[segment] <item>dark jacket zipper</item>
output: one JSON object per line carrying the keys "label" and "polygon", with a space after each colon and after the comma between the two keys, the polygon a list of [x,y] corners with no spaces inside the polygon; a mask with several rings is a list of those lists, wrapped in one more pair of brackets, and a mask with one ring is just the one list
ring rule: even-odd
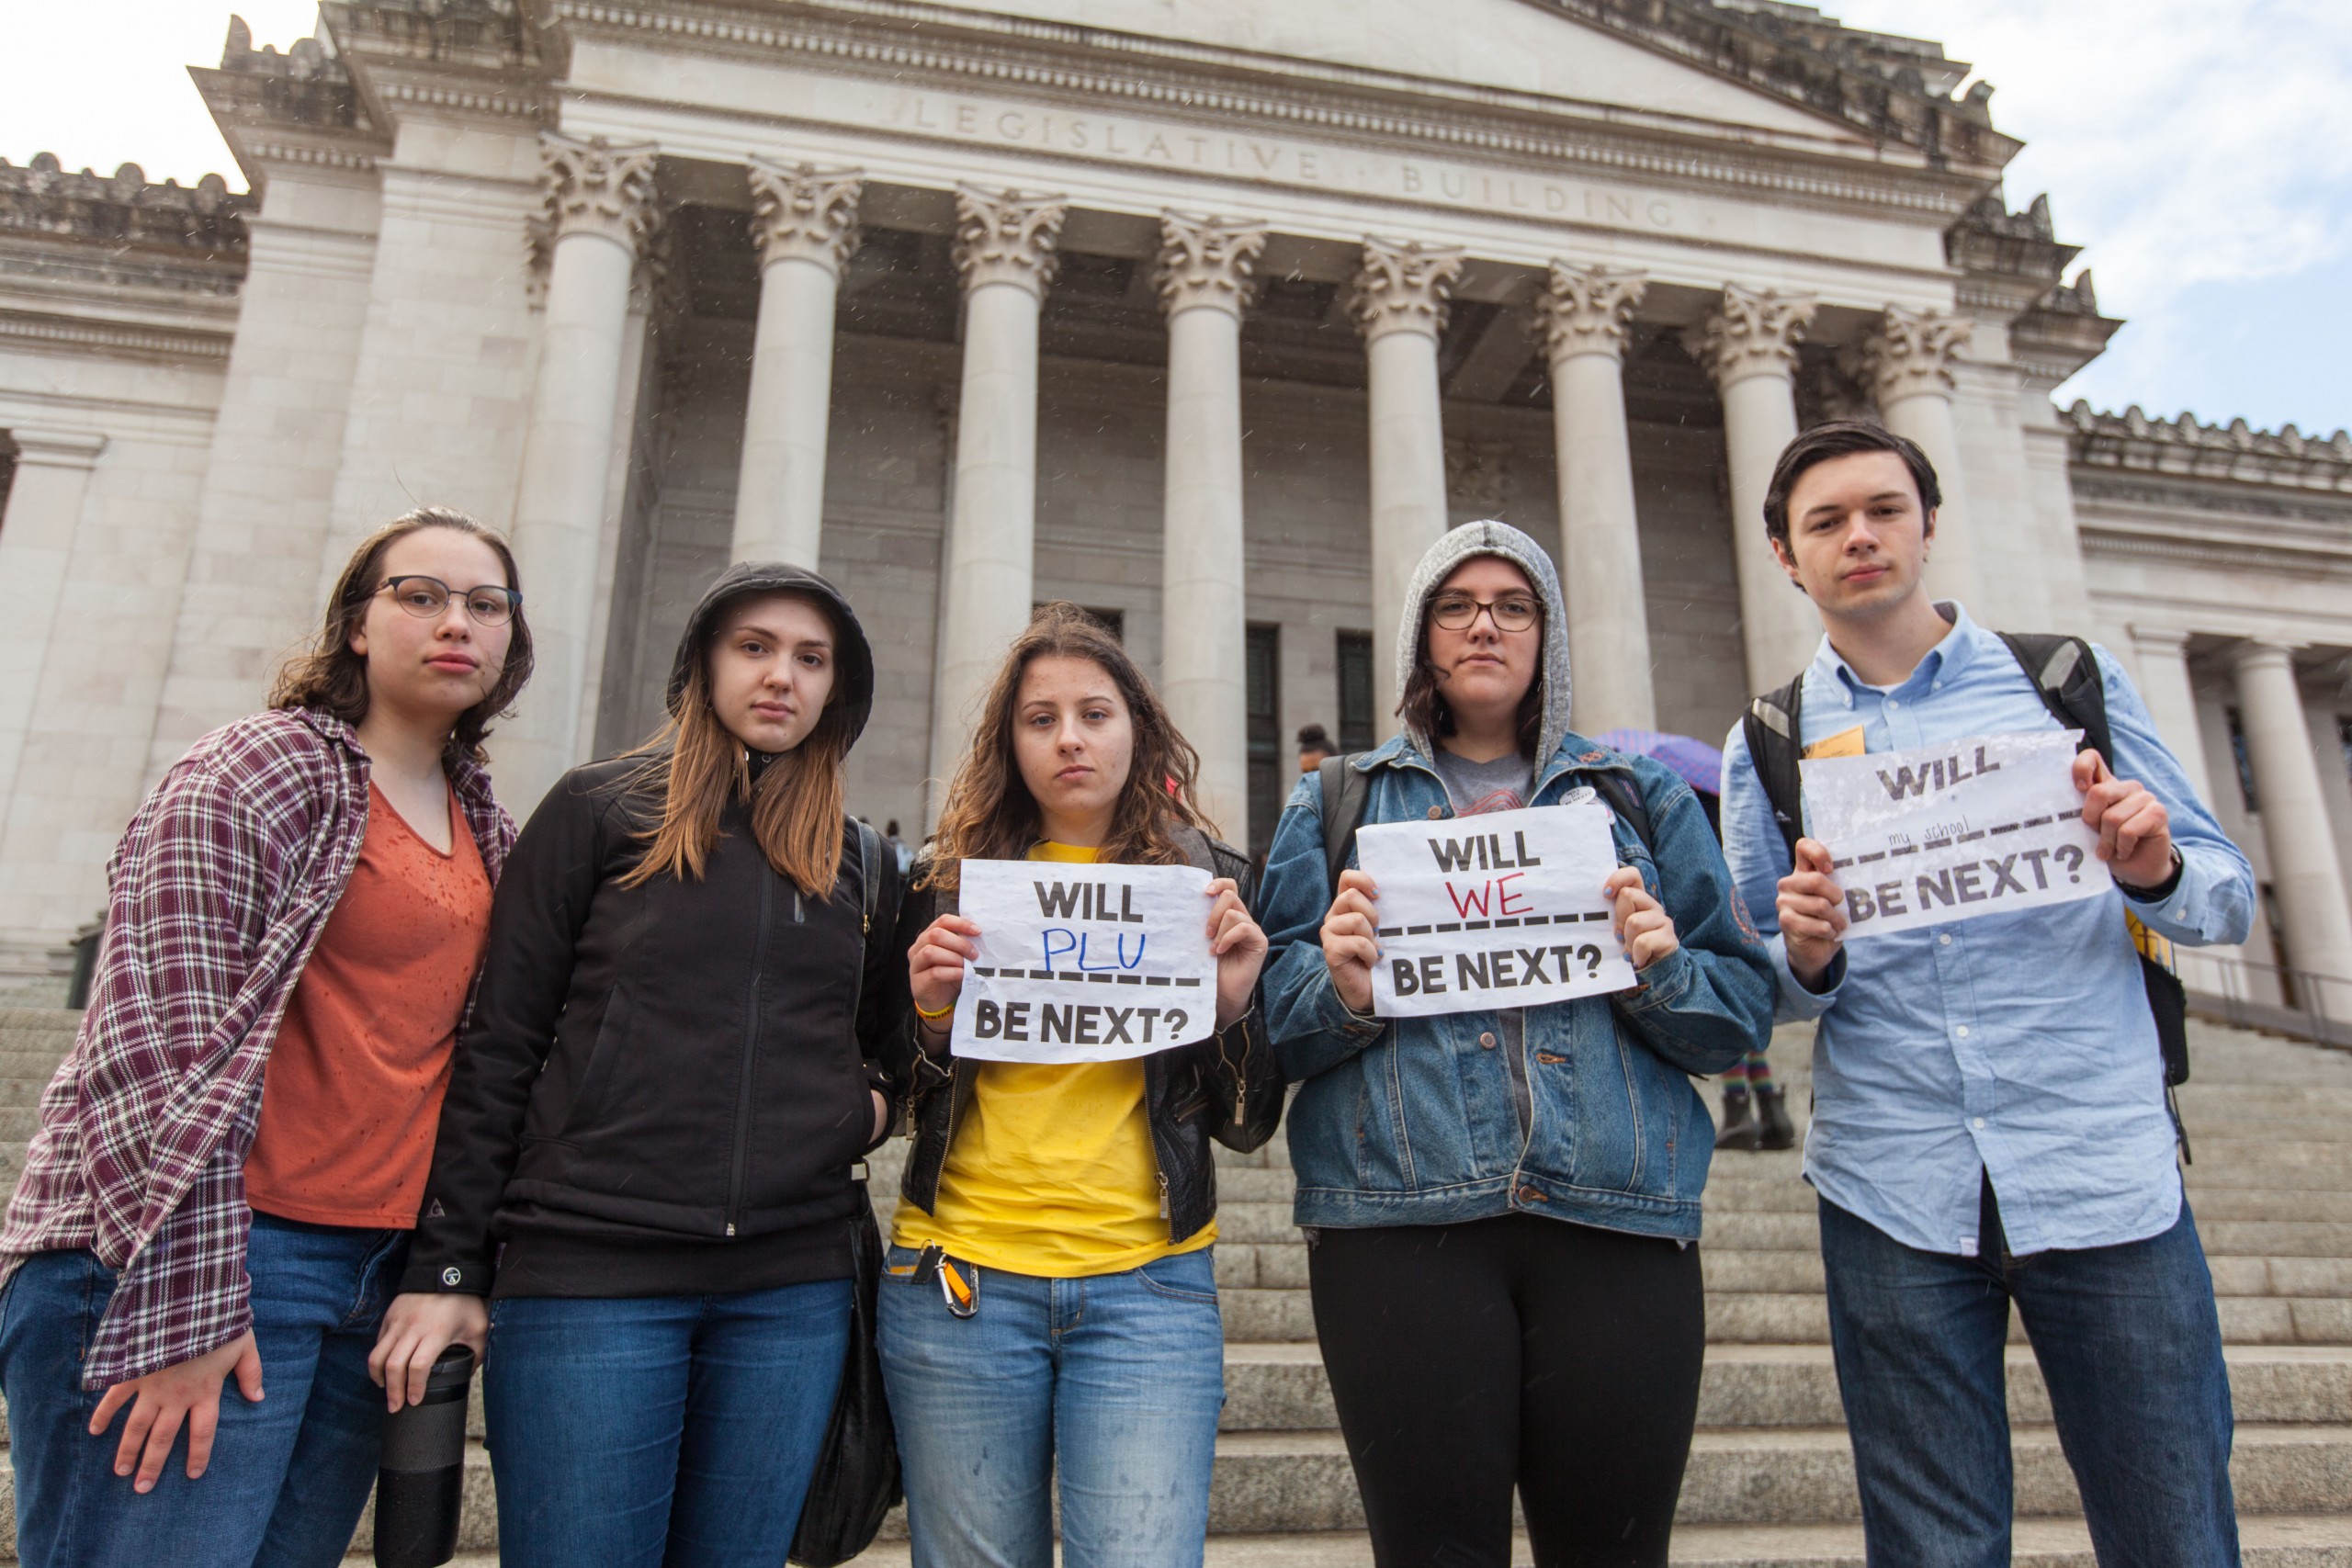
{"label": "dark jacket zipper", "polygon": [[730,1238],[737,1235],[748,1166],[750,1122],[760,1020],[763,969],[771,924],[775,872],[763,863],[759,918],[752,974],[747,993],[746,1016],[735,1122],[730,1188],[725,1220],[725,1235]]}

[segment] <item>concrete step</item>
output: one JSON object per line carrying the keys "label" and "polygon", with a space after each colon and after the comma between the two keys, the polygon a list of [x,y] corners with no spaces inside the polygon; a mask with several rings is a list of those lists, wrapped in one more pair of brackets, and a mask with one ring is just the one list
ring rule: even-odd
{"label": "concrete step", "polygon": [[[1700,1568],[1864,1568],[1863,1538],[1859,1525],[1680,1525],[1670,1548],[1670,1562]],[[2352,1524],[2340,1515],[2240,1516],[2239,1528],[2245,1568],[2352,1568]],[[1205,1568],[1372,1568],[1369,1537],[1355,1530],[1212,1537],[1207,1544]],[[2014,1529],[2012,1562],[2021,1568],[2097,1568],[2086,1529],[2078,1519],[2019,1519]],[[879,1543],[854,1560],[850,1568],[905,1568],[911,1562],[905,1544]],[[1531,1568],[1534,1559],[1526,1536],[1514,1538],[1511,1568]],[[492,1568],[460,1556],[451,1568]],[[360,1568],[360,1560],[353,1559],[345,1568]]]}
{"label": "concrete step", "polygon": [[[1838,1426],[1844,1421],[1833,1363],[1827,1345],[1714,1345],[1709,1347],[1702,1380],[1699,1421],[1710,1428]],[[2286,1346],[2230,1347],[2226,1349],[2235,1416],[2242,1423],[2352,1423],[2352,1348]],[[1319,1429],[1336,1425],[1328,1377],[1312,1343],[1233,1344],[1226,1348],[1227,1402],[1220,1425],[1227,1431]],[[2018,1345],[2007,1357],[2010,1419],[2019,1424],[2046,1423],[2052,1418],[2046,1388],[2030,1348]]]}
{"label": "concrete step", "polygon": [[[2218,1294],[2217,1307],[2225,1343],[2236,1345],[2352,1345],[2352,1294]],[[1709,1289],[1706,1300],[1708,1338],[1713,1344],[1826,1344],[1826,1307],[1817,1283],[1806,1290]],[[1220,1302],[1227,1341],[1303,1341],[1314,1338],[1312,1310],[1306,1288],[1260,1285],[1222,1289]],[[2267,1278],[2274,1270],[2284,1282],[2294,1283],[2289,1269],[2301,1259],[2258,1259]],[[2013,1319],[2009,1337],[2012,1343],[2024,1344],[2024,1328]],[[2335,1268],[2337,1260],[2316,1260]],[[1262,1252],[1254,1265],[1263,1269]]]}
{"label": "concrete step", "polygon": [[[1690,1524],[1817,1524],[1858,1519],[1850,1447],[1842,1427],[1701,1429],[1694,1440],[1677,1517]],[[1219,1438],[1211,1529],[1217,1533],[1362,1528],[1362,1513],[1343,1443],[1335,1431],[1228,1433]],[[2239,1506],[2250,1513],[2323,1514],[2340,1508],[2352,1492],[2352,1427],[2247,1425],[2237,1430],[2232,1471]],[[2062,1517],[2079,1513],[2079,1499],[2052,1427],[2030,1425],[2013,1431],[2017,1511],[2020,1517]]]}

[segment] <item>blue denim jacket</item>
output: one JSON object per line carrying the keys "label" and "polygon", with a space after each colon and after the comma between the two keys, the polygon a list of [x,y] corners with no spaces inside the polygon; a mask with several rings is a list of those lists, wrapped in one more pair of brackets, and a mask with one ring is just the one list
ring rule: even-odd
{"label": "blue denim jacket", "polygon": [[[1456,1223],[1521,1211],[1634,1233],[1695,1239],[1714,1134],[1712,1120],[1690,1077],[1721,1072],[1768,1041],[1776,997],[1769,951],[1742,906],[1704,813],[1689,786],[1655,761],[1623,756],[1571,733],[1538,772],[1530,798],[1536,807],[1557,803],[1593,772],[1618,771],[1635,780],[1650,815],[1657,858],[1622,820],[1613,829],[1620,863],[1635,865],[1674,921],[1681,949],[1644,971],[1639,989],[1527,1010],[1521,1059],[1529,1088],[1524,1127],[1506,1049],[1481,1043],[1507,1038],[1495,1011],[1366,1021],[1352,1016],[1330,985],[1318,934],[1332,897],[1324,853],[1319,776],[1305,775],[1284,809],[1269,855],[1257,914],[1272,944],[1262,984],[1269,1027],[1286,1078],[1303,1084],[1288,1117],[1300,1225],[1348,1227]],[[1443,784],[1428,759],[1402,736],[1352,763],[1370,773],[1365,823],[1453,816]]]}

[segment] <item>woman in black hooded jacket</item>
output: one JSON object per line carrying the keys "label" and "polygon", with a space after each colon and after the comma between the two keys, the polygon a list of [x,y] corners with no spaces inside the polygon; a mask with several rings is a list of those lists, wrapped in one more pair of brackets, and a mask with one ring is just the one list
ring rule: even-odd
{"label": "woman in black hooded jacket", "polygon": [[889,942],[899,896],[895,855],[842,811],[843,760],[868,716],[874,683],[871,650],[848,602],[823,578],[795,567],[734,566],[708,590],[682,637],[668,692],[670,724],[640,751],[571,770],[522,832],[497,897],[472,1024],[458,1053],[411,1262],[383,1333],[392,1366],[425,1367],[443,1344],[487,1339],[485,1396],[503,1562],[514,1568],[781,1562],[789,1545],[843,1363],[851,1307],[851,1226],[863,1209],[852,1168],[884,1135],[892,1081],[879,1060],[895,1027],[903,1037],[908,977]]}

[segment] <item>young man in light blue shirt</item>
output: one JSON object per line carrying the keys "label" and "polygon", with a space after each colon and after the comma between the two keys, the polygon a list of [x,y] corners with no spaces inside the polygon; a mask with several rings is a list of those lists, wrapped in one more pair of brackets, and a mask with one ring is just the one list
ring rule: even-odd
{"label": "young man in light blue shirt", "polygon": [[[1917,928],[1846,946],[1847,908],[1824,845],[1800,837],[1792,861],[1739,726],[1725,745],[1722,820],[1729,865],[1774,954],[1783,1020],[1818,1020],[1805,1175],[1818,1191],[1832,1344],[1855,1457],[1871,1562],[1914,1568],[1990,1568],[2009,1562],[2012,1501],[2003,1352],[2013,1303],[2033,1342],[2101,1563],[2230,1568],[2239,1560],[2228,1471],[2233,1420],[2211,1282],[2179,1180],[2157,1036],[2125,910],[2176,943],[2240,942],[2253,918],[2253,872],[2190,789],[2128,679],[2104,650],[2096,650],[2115,757],[2080,752],[2073,777],[2118,888],[2095,898]],[[1871,424],[1840,421],[1804,433],[1781,456],[1767,494],[1765,522],[1780,562],[1819,611],[1826,634],[1801,684],[1798,744],[1882,751],[2059,726],[2007,644],[1923,585],[1939,496],[1932,467],[1917,446]]]}

